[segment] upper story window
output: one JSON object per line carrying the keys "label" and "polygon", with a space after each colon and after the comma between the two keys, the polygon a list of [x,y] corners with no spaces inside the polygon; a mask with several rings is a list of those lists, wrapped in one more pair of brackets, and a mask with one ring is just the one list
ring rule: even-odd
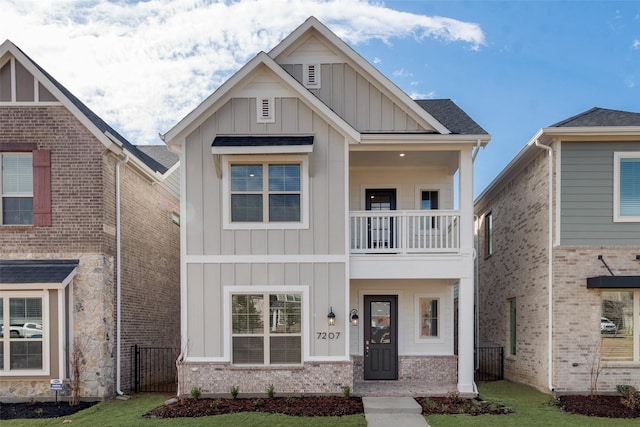
{"label": "upper story window", "polygon": [[640,152],[615,152],[614,158],[614,221],[619,222],[640,222]]}
{"label": "upper story window", "polygon": [[3,225],[29,225],[33,224],[33,178],[32,153],[0,153],[0,163],[2,170],[0,177],[0,199],[1,209],[0,213]]}
{"label": "upper story window", "polygon": [[226,165],[227,169],[225,185],[228,189],[225,199],[225,228],[305,228],[308,223],[308,175],[307,168],[308,156],[273,156],[273,160],[267,161],[248,161],[243,158],[239,160],[230,159]]}
{"label": "upper story window", "polygon": [[484,226],[485,230],[485,255],[490,256],[493,252],[493,225],[492,214],[491,212],[487,214],[486,213],[485,218]]}
{"label": "upper story window", "polygon": [[320,80],[320,64],[304,64],[304,86],[310,89],[318,89],[321,87]]}

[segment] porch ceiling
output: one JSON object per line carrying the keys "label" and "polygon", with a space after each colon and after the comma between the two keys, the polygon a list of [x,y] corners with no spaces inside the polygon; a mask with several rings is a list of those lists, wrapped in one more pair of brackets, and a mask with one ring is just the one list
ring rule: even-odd
{"label": "porch ceiling", "polygon": [[[436,166],[445,167],[452,172],[458,169],[458,158],[459,152],[455,151],[419,151],[400,150],[396,151],[354,151],[350,152],[350,167],[432,167]],[[400,155],[404,153],[404,157]]]}

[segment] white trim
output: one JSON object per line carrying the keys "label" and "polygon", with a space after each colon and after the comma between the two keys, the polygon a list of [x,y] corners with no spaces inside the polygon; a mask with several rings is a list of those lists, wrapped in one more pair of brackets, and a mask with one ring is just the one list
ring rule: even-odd
{"label": "white trim", "polygon": [[640,151],[633,152],[614,152],[613,176],[613,222],[640,222],[640,215],[628,216],[622,216],[620,213],[620,193],[621,189],[620,184],[620,167],[621,159],[636,159],[640,162]]}
{"label": "white trim", "polygon": [[[443,335],[442,294],[432,293],[414,293],[414,323],[413,327],[415,328],[414,342],[418,344],[438,344],[446,342]],[[428,338],[422,337],[421,332],[420,300],[424,298],[427,299],[433,299],[437,300],[437,306],[438,314],[437,318],[438,322],[438,334],[436,337]],[[453,302],[454,298],[451,295],[451,312],[453,312]],[[451,321],[452,332],[454,328],[453,321]]]}
{"label": "white trim", "polygon": [[[233,364],[231,358],[231,349],[232,345],[231,336],[231,296],[234,294],[261,293],[265,294],[286,293],[298,293],[302,294],[302,308],[301,343],[303,347],[301,356],[303,362],[310,359],[310,335],[311,315],[309,297],[309,286],[247,286],[225,285],[223,288],[223,319],[222,326],[224,347],[223,352],[223,357],[218,359]],[[282,364],[274,365],[265,363],[261,365],[233,365],[241,368],[251,366],[292,368],[301,366],[301,364]]]}
{"label": "white trim", "polygon": [[[554,150],[556,157],[550,164],[555,168],[555,205],[555,231],[552,237],[554,246],[560,246],[561,226],[561,182],[562,172],[561,170],[562,142],[557,140],[556,146]],[[551,207],[549,211],[550,213],[553,209]],[[554,171],[549,172],[554,174]],[[553,191],[551,188],[549,191]]]}
{"label": "white trim", "polygon": [[[228,155],[222,158],[222,189],[223,229],[237,229],[241,230],[262,229],[272,229],[276,230],[289,229],[309,229],[309,209],[310,211],[309,159],[308,155],[257,156],[253,157]],[[260,164],[265,168],[272,163],[299,163],[301,167],[300,172],[301,185],[300,192],[300,221],[296,222],[271,222],[265,221],[268,207],[268,201],[265,196],[269,194],[266,189],[268,184],[266,175],[264,178],[263,203],[263,208],[265,211],[263,218],[263,222],[231,222],[231,205],[230,168],[231,164],[235,162],[245,164]]]}
{"label": "white trim", "polygon": [[265,264],[276,263],[286,264],[309,263],[348,263],[350,259],[350,255],[346,253],[341,255],[321,254],[297,255],[200,255],[183,255],[183,264],[204,264],[211,263],[215,264],[222,263],[236,264],[249,263]]}
{"label": "white trim", "polygon": [[65,303],[65,289],[61,289],[57,291],[58,302],[58,352],[58,378],[66,378],[67,373],[65,367],[66,367],[65,352],[67,338],[65,316],[66,312]]}
{"label": "white trim", "polygon": [[[345,309],[350,313],[352,308],[351,298],[350,263],[350,207],[350,176],[349,165],[350,161],[349,156],[349,145],[345,138],[343,146],[344,165],[343,172],[344,187],[347,191],[344,191],[344,206],[346,207],[344,211],[344,228],[347,232],[344,233],[344,250],[345,256],[338,256],[344,260],[344,293]],[[350,359],[351,330],[352,330],[350,314],[345,316],[345,341],[344,354],[346,358]],[[358,313],[362,313],[358,306]],[[356,305],[359,306],[359,301],[356,301]]]}
{"label": "white trim", "polygon": [[[22,290],[18,291],[3,291],[2,295],[4,307],[4,315],[10,318],[10,311],[9,300],[12,298],[42,298],[42,321],[43,325],[42,350],[42,370],[10,370],[10,344],[11,342],[10,335],[3,337],[4,353],[4,369],[0,371],[1,377],[32,376],[45,376],[50,375],[50,355],[51,351],[50,340],[51,322],[49,308],[49,291],[39,290],[26,291]],[[10,321],[5,324],[10,325]]]}

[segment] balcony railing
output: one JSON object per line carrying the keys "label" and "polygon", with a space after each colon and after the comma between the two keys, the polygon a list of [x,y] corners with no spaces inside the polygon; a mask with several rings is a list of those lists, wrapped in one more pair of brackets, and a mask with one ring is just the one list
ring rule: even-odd
{"label": "balcony railing", "polygon": [[459,224],[460,211],[444,210],[428,210],[407,211],[395,210],[393,211],[350,211],[350,237],[352,254],[401,254],[424,253],[458,253],[460,245]]}

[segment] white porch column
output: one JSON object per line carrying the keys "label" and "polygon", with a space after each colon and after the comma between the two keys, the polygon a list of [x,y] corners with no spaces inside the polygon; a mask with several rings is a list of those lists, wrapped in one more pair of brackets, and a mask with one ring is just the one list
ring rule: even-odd
{"label": "white porch column", "polygon": [[460,277],[458,299],[458,391],[462,393],[475,393],[474,380],[474,276],[473,254],[474,250],[473,243],[474,238],[473,221],[473,163],[471,153],[471,147],[461,150],[460,155],[459,184],[459,203],[461,215],[460,222],[460,244],[461,254],[464,259],[464,270],[460,272]]}

